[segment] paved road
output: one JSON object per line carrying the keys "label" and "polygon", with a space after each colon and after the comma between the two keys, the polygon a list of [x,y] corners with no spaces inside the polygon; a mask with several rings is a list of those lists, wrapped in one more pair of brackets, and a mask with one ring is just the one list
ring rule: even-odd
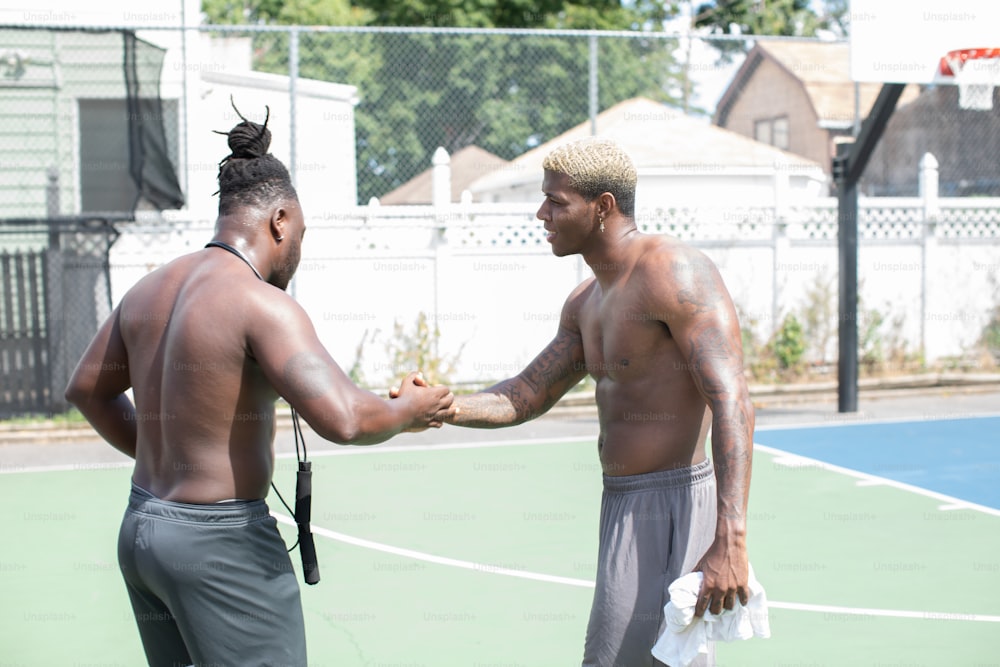
{"label": "paved road", "polygon": [[[755,399],[758,430],[797,424],[812,424],[897,419],[919,420],[964,417],[987,414],[1000,414],[1000,387],[995,385],[986,387],[877,391],[859,393],[859,411],[852,413],[838,413],[835,395],[802,401],[787,396]],[[63,465],[97,465],[126,462],[127,458],[106,444],[89,429],[77,429],[70,433],[55,433],[50,438],[41,433],[29,440],[0,432],[0,472],[38,466]],[[586,406],[556,408],[534,421],[515,427],[491,430],[448,427],[412,434],[403,434],[390,441],[393,445],[454,443],[472,441],[526,439],[575,436],[596,437],[598,425],[594,408]],[[295,451],[291,428],[279,427],[275,447],[278,454]],[[323,440],[307,429],[304,433],[310,452],[339,447]]]}

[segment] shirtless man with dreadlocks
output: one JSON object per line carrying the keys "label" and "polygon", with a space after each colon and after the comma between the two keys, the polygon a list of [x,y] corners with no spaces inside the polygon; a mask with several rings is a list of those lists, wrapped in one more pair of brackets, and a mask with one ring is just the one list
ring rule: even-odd
{"label": "shirtless man with dreadlocks", "polygon": [[[119,560],[149,665],[307,665],[305,635],[298,584],[286,549],[265,501],[274,468],[274,403],[280,395],[324,438],[340,444],[377,444],[403,431],[440,426],[451,413],[452,395],[446,387],[428,387],[416,373],[406,376],[394,398],[383,399],[356,386],[323,347],[306,312],[284,291],[297,268],[306,223],[285,165],[268,153],[270,131],[245,119],[228,133],[229,154],[219,166],[219,213],[214,237],[206,248],[177,259],[146,276],[129,290],[83,354],[65,394],[109,444],[135,459],[131,494],[119,536]],[[131,386],[135,404],[126,396]]]}

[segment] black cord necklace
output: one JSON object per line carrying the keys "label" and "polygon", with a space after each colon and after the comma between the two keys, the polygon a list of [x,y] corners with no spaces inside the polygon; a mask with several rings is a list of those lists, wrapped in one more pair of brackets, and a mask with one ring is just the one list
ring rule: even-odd
{"label": "black cord necklace", "polygon": [[[296,410],[290,406],[298,465],[295,510],[288,505],[272,480],[271,486],[286,509],[293,516],[298,528],[298,540],[288,551],[292,551],[298,546],[302,557],[303,573],[306,584],[316,584],[320,578],[313,537],[310,529],[311,511],[311,463],[308,459],[306,447]],[[246,256],[236,248],[220,241],[210,241],[205,247],[217,247],[232,253],[246,263],[260,280],[264,280],[262,276]],[[301,445],[301,456],[299,450]]]}
{"label": "black cord necklace", "polygon": [[262,276],[246,256],[240,251],[234,247],[219,241],[212,241],[205,245],[206,248],[213,247],[217,247],[232,253],[246,263],[260,280],[264,280]]}

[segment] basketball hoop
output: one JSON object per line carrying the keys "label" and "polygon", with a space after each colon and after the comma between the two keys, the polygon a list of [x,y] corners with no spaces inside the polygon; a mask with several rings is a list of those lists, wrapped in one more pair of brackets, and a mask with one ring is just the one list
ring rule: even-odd
{"label": "basketball hoop", "polygon": [[949,51],[940,61],[939,70],[943,77],[952,78],[959,89],[959,105],[962,109],[989,110],[993,109],[993,88],[1000,83],[1000,48],[974,48]]}

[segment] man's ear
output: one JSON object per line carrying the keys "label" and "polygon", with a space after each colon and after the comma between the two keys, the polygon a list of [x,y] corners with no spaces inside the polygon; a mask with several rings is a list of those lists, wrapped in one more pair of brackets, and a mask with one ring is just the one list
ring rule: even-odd
{"label": "man's ear", "polygon": [[285,233],[285,227],[288,217],[286,210],[281,207],[273,209],[269,224],[269,228],[273,238],[279,242],[283,240]]}
{"label": "man's ear", "polygon": [[607,218],[617,206],[616,200],[613,194],[609,192],[605,192],[598,196],[596,211],[600,217]]}

